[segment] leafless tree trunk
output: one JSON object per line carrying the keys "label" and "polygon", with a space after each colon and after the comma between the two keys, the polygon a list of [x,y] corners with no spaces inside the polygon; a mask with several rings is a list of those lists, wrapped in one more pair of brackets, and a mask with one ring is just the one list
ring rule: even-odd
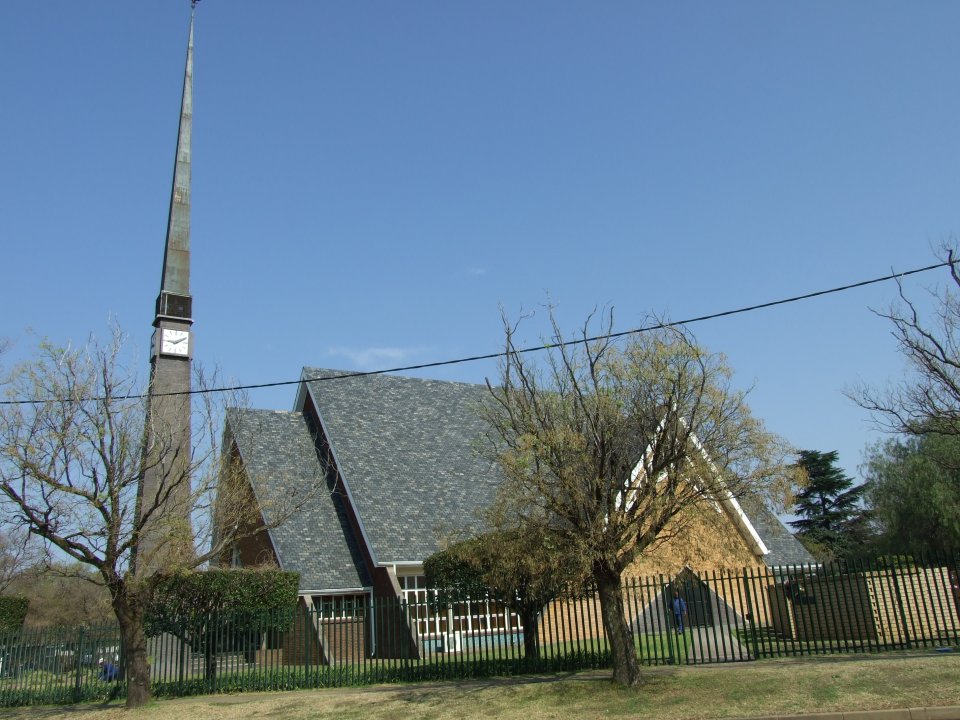
{"label": "leafless tree trunk", "polygon": [[[232,453],[221,446],[225,394],[200,393],[194,403],[189,457],[179,457],[176,421],[146,423],[146,400],[136,376],[121,363],[122,334],[114,327],[110,342],[102,345],[93,340],[82,348],[60,348],[42,341],[36,359],[15,369],[5,390],[10,403],[0,406],[0,508],[6,518],[63,554],[94,569],[109,592],[124,642],[129,707],[139,706],[149,698],[149,670],[144,629],[144,612],[157,572],[173,570],[150,561],[140,544],[150,535],[149,553],[164,553],[164,547],[192,547],[191,552],[177,552],[185,569],[215,560],[243,535],[263,530],[258,508],[249,501],[258,479],[241,473]],[[258,488],[258,497],[271,508],[271,522],[276,526],[309,499],[311,493],[325,489],[321,475],[300,493],[272,497],[270,487]],[[137,497],[145,471],[159,471],[156,493],[150,498]],[[194,388],[208,387],[200,372]],[[144,442],[153,450],[143,454]]]}
{"label": "leafless tree trunk", "polygon": [[29,543],[29,536],[25,533],[11,529],[6,532],[0,532],[0,595],[4,592],[26,571],[40,561],[41,557],[36,548]]}
{"label": "leafless tree trunk", "polygon": [[144,610],[147,599],[130,587],[128,581],[120,580],[115,590],[112,591],[114,611],[118,621],[122,639],[124,676],[127,682],[127,707],[140,707],[150,699],[150,671],[146,637],[144,627]]}

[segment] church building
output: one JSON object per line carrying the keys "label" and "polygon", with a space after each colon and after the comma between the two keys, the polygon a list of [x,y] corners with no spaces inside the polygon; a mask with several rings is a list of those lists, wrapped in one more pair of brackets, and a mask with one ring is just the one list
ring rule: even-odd
{"label": "church building", "polygon": [[[235,567],[270,565],[299,573],[301,605],[362,620],[363,609],[380,600],[416,602],[426,599],[424,561],[451,540],[482,530],[480,516],[493,500],[504,479],[498,465],[477,451],[486,427],[479,409],[490,393],[486,386],[385,375],[367,375],[305,367],[291,411],[233,409],[226,418],[225,444],[256,519],[220,562]],[[189,458],[193,300],[190,289],[190,194],[193,64],[193,21],[191,17],[173,184],[159,295],[155,304],[145,472],[138,498],[138,514],[146,520],[140,560],[144,568],[188,564],[191,557]],[[716,504],[716,514],[637,562],[632,574],[694,572],[733,567],[792,567],[813,562],[811,557],[761,501],[728,499]],[[284,499],[297,498],[294,512]],[[366,631],[377,632],[372,621]]]}
{"label": "church building", "polygon": [[[283,523],[240,543],[224,561],[239,567],[272,564],[301,574],[300,595],[306,606],[353,606],[378,598],[402,598],[411,602],[424,596],[423,562],[449,539],[478,529],[479,513],[491,503],[503,478],[497,465],[476,452],[486,425],[478,410],[490,391],[486,386],[385,375],[356,375],[306,366],[292,411],[236,410],[227,418],[227,437],[255,496],[265,490],[301,494],[322,480],[323,491]],[[732,500],[718,506],[719,520],[692,528],[690,534],[709,534],[708,541],[671,540],[656,557],[641,559],[633,570],[635,574],[742,567],[784,567],[810,563],[814,560],[761,500]],[[274,525],[269,502],[258,499],[265,526]]]}

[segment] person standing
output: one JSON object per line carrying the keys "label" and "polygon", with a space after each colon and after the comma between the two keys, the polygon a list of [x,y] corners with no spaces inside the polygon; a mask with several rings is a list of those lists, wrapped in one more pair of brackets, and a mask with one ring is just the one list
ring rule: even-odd
{"label": "person standing", "polygon": [[118,668],[109,660],[102,658],[99,660],[100,670],[98,677],[99,679],[105,682],[112,682],[117,679],[118,673]]}
{"label": "person standing", "polygon": [[678,591],[673,592],[672,608],[675,619],[675,625],[677,634],[682,634],[684,631],[684,620],[687,615],[687,606],[685,600],[680,595]]}

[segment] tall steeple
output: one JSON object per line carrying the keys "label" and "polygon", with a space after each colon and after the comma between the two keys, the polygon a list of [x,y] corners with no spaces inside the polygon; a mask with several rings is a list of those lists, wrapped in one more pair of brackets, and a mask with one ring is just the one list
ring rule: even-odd
{"label": "tall steeple", "polygon": [[191,473],[192,469],[191,400],[190,396],[193,347],[190,277],[191,136],[192,124],[194,24],[196,0],[192,1],[191,13],[179,126],[160,289],[155,305],[150,382],[143,455],[143,471],[138,492],[137,515],[141,535],[136,557],[139,572],[187,564],[193,558]]}
{"label": "tall steeple", "polygon": [[190,224],[191,150],[193,88],[193,62],[195,1],[191,13],[175,163],[170,201],[160,294],[157,299],[156,318],[168,315],[187,319],[191,318],[190,287]]}

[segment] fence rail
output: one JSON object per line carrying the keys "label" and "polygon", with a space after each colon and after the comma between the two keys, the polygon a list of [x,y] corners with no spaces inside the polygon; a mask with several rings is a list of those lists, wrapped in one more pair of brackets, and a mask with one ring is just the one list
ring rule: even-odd
{"label": "fence rail", "polygon": [[[151,683],[155,695],[179,696],[202,693],[285,689],[514,674],[527,672],[610,667],[610,657],[596,594],[588,589],[563,594],[543,608],[536,627],[536,652],[525,653],[525,629],[507,606],[486,598],[441,606],[430,592],[419,594],[416,602],[379,598],[363,602],[321,603],[313,608],[256,617],[219,614],[149,639]],[[642,663],[649,665],[742,662],[763,658],[838,653],[867,653],[960,646],[960,560],[939,558],[765,569],[701,573],[686,570],[676,575],[625,579],[623,594],[629,626]],[[123,651],[117,627],[25,629],[0,637],[0,706],[71,703],[124,695]]]}

